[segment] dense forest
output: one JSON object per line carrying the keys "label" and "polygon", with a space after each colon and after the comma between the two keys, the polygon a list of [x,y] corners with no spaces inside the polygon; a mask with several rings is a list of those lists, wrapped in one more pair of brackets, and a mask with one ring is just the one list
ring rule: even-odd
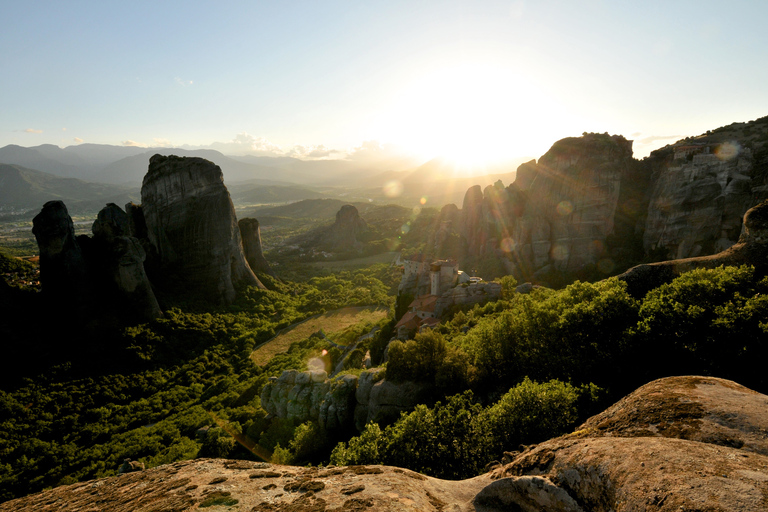
{"label": "dense forest", "polygon": [[[440,326],[408,340],[389,342],[386,363],[383,356],[394,325],[394,298],[398,273],[384,263],[360,270],[331,273],[320,268],[304,268],[305,282],[267,281],[271,290],[245,289],[233,305],[217,308],[181,302],[165,310],[164,318],[136,326],[75,326],[52,313],[47,319],[36,317],[36,295],[28,285],[36,272],[31,265],[3,256],[1,301],[4,360],[0,406],[0,499],[5,500],[53,486],[116,474],[125,457],[140,461],[148,467],[195,457],[229,457],[297,464],[393,464],[443,478],[463,478],[481,473],[489,461],[500,460],[504,452],[566,432],[605,405],[653,378],[676,374],[705,374],[733,379],[756,390],[768,390],[763,364],[768,351],[765,341],[768,328],[768,278],[758,278],[751,267],[731,267],[689,272],[637,299],[629,295],[623,282],[613,278],[594,283],[576,282],[560,290],[536,288],[529,294],[516,293],[514,278],[502,278],[504,296],[500,301],[453,309]],[[389,425],[369,423],[362,433],[327,432],[314,422],[299,424],[267,416],[258,395],[268,379],[287,369],[306,370],[308,358],[324,358],[329,368],[341,352],[321,337],[312,336],[292,344],[289,350],[259,367],[249,358],[253,349],[296,321],[342,306],[384,304],[393,310],[374,336],[357,347],[383,367],[381,378],[427,383],[431,399]],[[351,326],[333,339],[336,344],[348,344],[375,327],[371,323]],[[344,371],[362,372],[361,357]]]}

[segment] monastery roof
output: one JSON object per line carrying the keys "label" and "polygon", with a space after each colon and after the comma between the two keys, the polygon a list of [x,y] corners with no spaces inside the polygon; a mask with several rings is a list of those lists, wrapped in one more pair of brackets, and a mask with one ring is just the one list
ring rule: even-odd
{"label": "monastery roof", "polygon": [[417,311],[433,312],[435,308],[437,301],[438,297],[435,295],[423,295],[418,297],[411,302],[408,307]]}
{"label": "monastery roof", "polygon": [[419,325],[419,317],[415,313],[411,312],[406,312],[403,316],[400,321],[396,324],[395,329],[399,329],[401,327],[405,327],[409,329],[416,329]]}
{"label": "monastery roof", "polygon": [[428,317],[428,318],[423,319],[421,323],[421,326],[433,327],[439,324],[440,320],[436,318],[432,317]]}

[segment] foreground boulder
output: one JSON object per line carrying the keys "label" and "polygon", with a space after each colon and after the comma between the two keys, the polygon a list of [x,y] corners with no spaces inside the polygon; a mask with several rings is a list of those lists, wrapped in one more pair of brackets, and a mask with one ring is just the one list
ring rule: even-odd
{"label": "foreground boulder", "polygon": [[121,476],[64,486],[1,504],[0,511],[88,510],[92,509],[176,511],[219,505],[237,506],[239,510],[270,511],[424,511],[432,510],[453,511],[596,512],[763,511],[768,501],[768,397],[726,380],[707,377],[673,377],[652,381],[580,426],[574,433],[547,441],[517,454],[508,453],[511,462],[481,476],[462,481],[448,481],[427,477],[409,470],[383,466],[303,468],[244,461],[201,459],[171,464]]}
{"label": "foreground boulder", "polygon": [[235,299],[235,287],[241,285],[264,287],[248,265],[243,252],[240,233],[233,205],[224,183],[221,169],[213,163],[203,158],[154,155],[150,160],[148,172],[144,178],[141,191],[143,215],[149,240],[157,252],[159,271],[164,288],[216,302],[229,303]]}

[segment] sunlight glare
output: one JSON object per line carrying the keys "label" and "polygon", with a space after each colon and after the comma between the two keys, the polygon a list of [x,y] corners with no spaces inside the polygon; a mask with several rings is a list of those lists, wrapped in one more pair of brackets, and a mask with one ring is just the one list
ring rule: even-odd
{"label": "sunlight glare", "polygon": [[521,156],[539,155],[551,145],[552,123],[565,122],[568,113],[530,77],[507,66],[482,63],[467,63],[426,72],[405,86],[378,118],[378,130],[382,138],[413,149],[426,157],[442,156],[459,166],[482,166]]}

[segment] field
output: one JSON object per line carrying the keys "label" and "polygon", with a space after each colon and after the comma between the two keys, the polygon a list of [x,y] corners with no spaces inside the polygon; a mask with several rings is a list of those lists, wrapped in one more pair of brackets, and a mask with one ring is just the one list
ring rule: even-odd
{"label": "field", "polygon": [[366,307],[349,307],[331,311],[286,328],[280,333],[255,349],[251,355],[251,359],[259,366],[266,364],[273,356],[287,351],[292,343],[305,339],[321,329],[333,340],[333,333],[338,333],[351,326],[363,322],[377,322],[387,316],[388,310],[385,308],[374,306]]}
{"label": "field", "polygon": [[365,257],[338,261],[324,261],[308,263],[306,265],[316,268],[323,268],[330,271],[349,270],[363,268],[376,264],[383,263],[390,264],[396,259],[399,253],[398,251],[392,251],[373,255]]}

